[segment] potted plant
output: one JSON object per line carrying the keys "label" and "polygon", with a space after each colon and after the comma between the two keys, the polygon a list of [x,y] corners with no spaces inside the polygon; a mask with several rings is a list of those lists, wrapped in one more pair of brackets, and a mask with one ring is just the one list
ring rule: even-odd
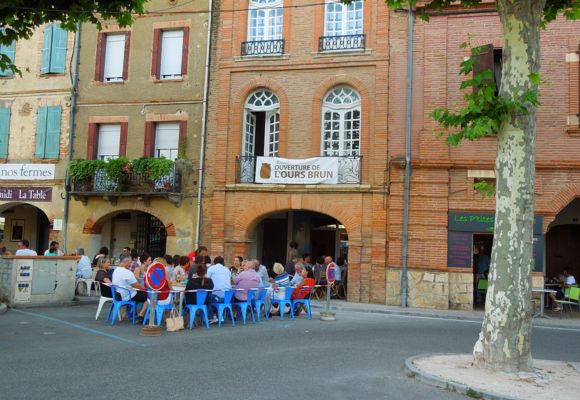
{"label": "potted plant", "polygon": [[163,157],[157,158],[143,157],[133,161],[133,169],[136,175],[138,175],[141,182],[149,185],[148,189],[152,191],[156,189],[160,189],[165,190],[167,178],[165,177],[170,177],[173,170],[173,161],[167,159]]}
{"label": "potted plant", "polygon": [[100,191],[121,191],[123,186],[127,181],[132,168],[129,160],[125,157],[121,157],[114,159],[109,159],[104,165],[102,171],[104,175],[100,177],[99,188]]}
{"label": "potted plant", "polygon": [[84,191],[86,192],[91,191],[93,178],[99,170],[102,170],[105,164],[103,160],[82,160],[78,159],[76,160],[72,160],[69,165],[69,175],[74,185],[76,191]]}

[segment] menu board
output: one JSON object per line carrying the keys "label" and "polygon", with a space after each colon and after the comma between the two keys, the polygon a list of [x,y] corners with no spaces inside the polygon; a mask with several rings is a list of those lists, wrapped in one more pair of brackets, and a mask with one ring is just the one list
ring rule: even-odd
{"label": "menu board", "polygon": [[448,266],[455,268],[472,268],[472,233],[468,232],[459,232],[449,231],[448,240]]}

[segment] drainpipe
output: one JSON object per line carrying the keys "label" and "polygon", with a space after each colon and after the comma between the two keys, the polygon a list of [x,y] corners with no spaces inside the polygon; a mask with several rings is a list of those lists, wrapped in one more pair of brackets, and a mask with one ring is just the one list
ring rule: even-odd
{"label": "drainpipe", "polygon": [[202,133],[200,155],[200,164],[198,182],[197,211],[196,231],[195,250],[200,246],[200,237],[202,214],[202,197],[204,180],[205,160],[205,146],[207,131],[208,96],[209,96],[210,63],[212,38],[213,10],[213,0],[209,0],[209,6],[210,10],[208,23],[206,56],[205,73],[202,119]]}
{"label": "drainpipe", "polygon": [[70,109],[69,124],[69,139],[67,161],[67,168],[65,176],[65,198],[64,213],[63,236],[63,245],[65,254],[67,254],[68,225],[69,209],[70,197],[69,193],[70,189],[70,178],[68,172],[68,165],[72,159],[74,136],[75,117],[77,97],[78,75],[80,60],[79,56],[81,35],[81,23],[76,23],[75,41],[75,45],[73,53],[72,72],[72,81]]}
{"label": "drainpipe", "polygon": [[411,170],[411,127],[412,105],[412,85],[413,63],[412,55],[413,55],[414,16],[411,5],[408,9],[408,47],[407,70],[407,94],[406,117],[406,124],[405,135],[406,139],[405,158],[404,196],[404,216],[402,246],[402,272],[401,285],[402,307],[407,307],[408,277],[408,268],[407,264],[408,260],[409,219],[410,188]]}

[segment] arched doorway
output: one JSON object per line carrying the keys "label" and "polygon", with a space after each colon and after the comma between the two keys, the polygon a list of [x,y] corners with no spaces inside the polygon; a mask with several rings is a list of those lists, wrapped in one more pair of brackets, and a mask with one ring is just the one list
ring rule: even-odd
{"label": "arched doorway", "polygon": [[91,242],[91,249],[96,252],[100,247],[105,246],[109,248],[109,254],[113,257],[117,257],[121,254],[123,247],[129,247],[136,250],[140,254],[146,252],[153,257],[160,257],[166,254],[167,236],[167,231],[162,221],[153,215],[145,212],[139,211],[124,210],[111,213],[99,219],[92,229],[93,238]]}
{"label": "arched doorway", "polygon": [[580,275],[580,264],[578,261],[578,245],[580,242],[580,198],[576,198],[560,211],[554,220],[550,225],[546,237],[546,278],[552,278],[563,272],[563,268],[569,268],[571,273],[578,279]]}
{"label": "arched doorway", "polygon": [[0,239],[2,239],[7,250],[14,254],[17,249],[17,245],[19,241],[25,239],[30,242],[30,249],[34,250],[41,256],[49,246],[51,223],[43,210],[33,205],[25,203],[10,203],[0,205]]}

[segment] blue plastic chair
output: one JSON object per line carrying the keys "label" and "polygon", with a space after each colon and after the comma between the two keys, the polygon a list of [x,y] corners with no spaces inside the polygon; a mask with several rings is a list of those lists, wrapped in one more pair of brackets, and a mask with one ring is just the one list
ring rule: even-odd
{"label": "blue plastic chair", "polygon": [[266,298],[268,293],[268,289],[266,288],[260,288],[259,291],[259,298],[257,299],[252,299],[252,304],[253,308],[255,308],[257,320],[260,322],[260,318],[262,311],[263,306],[265,320],[269,319],[267,310],[266,309]]}
{"label": "blue plastic chair", "polygon": [[202,311],[202,323],[204,319],[207,330],[209,328],[208,309],[205,303],[208,293],[207,291],[202,290],[197,292],[196,293],[196,304],[186,304],[183,310],[183,315],[185,315],[185,311],[188,310],[190,315],[189,325],[189,329],[192,330],[195,318],[198,311]]}
{"label": "blue plastic chair", "polygon": [[303,299],[299,298],[291,301],[291,314],[293,314],[295,309],[295,306],[300,304],[304,304],[308,315],[308,319],[311,320],[312,318],[311,309],[311,305],[312,287],[308,286],[303,287],[299,289],[298,297],[301,297],[305,292],[309,291],[309,293],[307,297]]}
{"label": "blue plastic chair", "polygon": [[245,302],[235,301],[232,303],[234,308],[238,309],[242,316],[243,324],[246,325],[246,314],[249,308],[253,323],[256,323],[254,316],[252,305],[252,300],[254,296],[255,290],[250,288],[247,292],[247,299]]}
{"label": "blue plastic chair", "polygon": [[270,302],[270,306],[268,312],[268,318],[269,318],[273,304],[278,304],[279,306],[281,320],[285,319],[284,318],[284,309],[287,304],[290,308],[290,319],[295,319],[293,314],[291,296],[295,288],[289,287],[285,287],[285,294],[284,299],[278,299],[272,298]]}
{"label": "blue plastic chair", "polygon": [[[171,310],[173,307],[173,298],[174,292],[170,292],[168,299],[169,299],[169,304],[160,304],[157,300],[155,311],[155,319],[154,321],[156,325],[160,325],[163,319],[163,315],[166,310]],[[149,317],[151,309],[151,300],[153,292],[149,290],[148,293],[148,297],[150,300],[147,306],[147,309],[143,321],[143,327],[147,324]]]}
{"label": "blue plastic chair", "polygon": [[231,289],[224,291],[224,303],[211,303],[209,307],[213,307],[216,310],[218,315],[219,327],[221,327],[224,316],[226,310],[229,310],[230,315],[232,322],[232,326],[235,326],[235,322],[233,314],[232,299],[234,295],[234,290]]}
{"label": "blue plastic chair", "polygon": [[132,323],[135,325],[137,304],[134,300],[127,300],[129,301],[121,300],[117,300],[116,295],[117,291],[126,291],[130,293],[129,289],[119,287],[117,286],[111,285],[112,303],[111,307],[107,316],[106,322],[111,318],[111,324],[114,325],[119,314],[120,308],[124,306],[128,307],[127,314],[131,313],[132,317]]}

